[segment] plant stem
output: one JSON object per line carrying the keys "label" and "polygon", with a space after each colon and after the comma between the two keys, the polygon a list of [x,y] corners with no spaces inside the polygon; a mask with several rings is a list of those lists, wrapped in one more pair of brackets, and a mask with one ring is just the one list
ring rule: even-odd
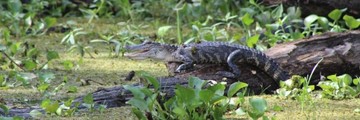
{"label": "plant stem", "polygon": [[24,71],[27,71],[25,69],[18,64],[9,56],[4,52],[2,50],[2,52],[5,56],[6,57],[14,64],[18,67]]}

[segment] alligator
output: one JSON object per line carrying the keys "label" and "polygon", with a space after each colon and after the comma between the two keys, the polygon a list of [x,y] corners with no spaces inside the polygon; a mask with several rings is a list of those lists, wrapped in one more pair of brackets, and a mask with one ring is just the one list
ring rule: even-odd
{"label": "alligator", "polygon": [[227,64],[231,68],[232,72],[236,77],[240,76],[241,72],[236,64],[239,62],[245,62],[258,68],[262,70],[269,75],[275,80],[287,80],[289,77],[288,73],[284,71],[280,68],[279,64],[269,57],[260,51],[241,45],[224,42],[206,42],[192,43],[184,45],[179,45],[165,44],[146,40],[142,44],[136,45],[126,46],[127,53],[125,53],[125,56],[131,59],[135,59],[140,60],[145,59],[149,59],[161,61],[169,63],[170,62],[177,62],[182,64],[176,68],[176,72],[181,72],[192,68],[194,64]]}

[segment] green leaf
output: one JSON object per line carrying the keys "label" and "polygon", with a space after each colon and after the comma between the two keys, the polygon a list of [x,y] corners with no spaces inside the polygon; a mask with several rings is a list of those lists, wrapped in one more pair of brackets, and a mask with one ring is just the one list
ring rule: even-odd
{"label": "green leaf", "polygon": [[200,99],[205,102],[208,103],[215,94],[210,90],[201,90],[199,93]]}
{"label": "green leaf", "polygon": [[353,84],[355,85],[359,85],[360,81],[360,78],[357,78],[353,80]]}
{"label": "green leaf", "polygon": [[67,70],[71,70],[74,66],[75,65],[71,62],[73,61],[67,60],[66,59],[63,63],[63,65],[66,71]]}
{"label": "green leaf", "polygon": [[187,104],[192,104],[195,99],[196,98],[194,89],[188,88],[178,85],[176,85],[175,93],[178,98],[179,98],[179,102],[181,102]]}
{"label": "green leaf", "polygon": [[347,74],[344,74],[340,76],[337,77],[342,80],[342,83],[343,81],[345,85],[351,85],[352,83],[352,77],[351,76]]}
{"label": "green leaf", "polygon": [[342,14],[342,11],[338,10],[340,9],[336,9],[332,11],[328,14],[328,15],[332,20],[337,21],[339,20]]}
{"label": "green leaf", "polygon": [[2,109],[6,115],[7,114],[9,113],[9,110],[7,106],[1,103],[0,104],[0,109]]}
{"label": "green leaf", "polygon": [[47,27],[48,28],[52,27],[57,23],[57,19],[53,17],[46,17],[45,19],[45,23]]}
{"label": "green leaf", "polygon": [[20,0],[9,0],[11,1],[7,1],[8,6],[7,6],[12,13],[22,13],[22,4]]}
{"label": "green leaf", "polygon": [[264,113],[267,109],[267,103],[265,99],[261,98],[249,98],[249,101],[254,110],[260,113]]}
{"label": "green leaf", "polygon": [[83,99],[84,103],[89,104],[93,104],[93,95],[90,93],[88,93]]}
{"label": "green leaf", "polygon": [[258,42],[260,35],[258,34],[256,35],[255,35],[249,38],[249,40],[248,38],[246,42],[248,47],[253,48],[254,48],[254,45]]}
{"label": "green leaf", "polygon": [[31,60],[26,60],[22,63],[24,63],[26,69],[28,70],[32,70],[36,69],[37,65],[36,63]]}
{"label": "green leaf", "polygon": [[12,54],[16,54],[20,48],[20,47],[22,43],[20,42],[16,42],[18,43],[14,43],[10,45],[10,50]]}
{"label": "green leaf", "polygon": [[38,75],[41,82],[50,83],[52,79],[56,78],[55,77],[55,74],[51,72],[43,72],[45,73],[41,73]]}
{"label": "green leaf", "polygon": [[330,22],[329,24],[329,22],[327,18],[325,17],[319,17],[318,20],[317,20],[320,25],[323,29],[328,30]]}
{"label": "green leaf", "polygon": [[69,86],[67,90],[68,93],[76,93],[77,91],[77,87],[75,86]]}
{"label": "green leaf", "polygon": [[225,86],[224,84],[216,84],[213,86],[208,87],[208,89],[213,91],[216,95],[223,96],[224,95],[224,91],[226,87]]}
{"label": "green leaf", "polygon": [[1,44],[0,45],[0,51],[2,52],[6,50],[7,48],[7,47]]}
{"label": "green leaf", "polygon": [[124,88],[127,90],[131,91],[134,97],[134,98],[138,98],[143,99],[145,98],[145,94],[143,93],[139,87],[135,87],[130,85],[124,85]]}
{"label": "green leaf", "polygon": [[281,3],[280,5],[275,8],[272,12],[271,14],[273,19],[276,19],[274,20],[279,19],[280,19],[283,13],[284,13],[283,6]]}
{"label": "green leaf", "polygon": [[132,108],[132,113],[134,113],[136,117],[140,120],[146,120],[147,119],[145,115],[144,116],[144,112],[143,114],[139,109],[136,108]]}
{"label": "green leaf", "polygon": [[244,24],[248,26],[250,26],[254,21],[254,20],[250,15],[249,13],[246,13],[241,19]]}
{"label": "green leaf", "polygon": [[189,79],[189,85],[188,86],[192,88],[199,89],[201,89],[204,85],[205,83],[206,85],[206,81],[199,79],[201,78],[191,76]]}
{"label": "green leaf", "polygon": [[334,82],[338,82],[338,79],[336,75],[331,75],[327,76],[327,78],[328,79]]}
{"label": "green leaf", "polygon": [[273,108],[274,111],[283,111],[284,109],[284,108],[278,105],[274,105]]}
{"label": "green leaf", "polygon": [[310,28],[311,24],[313,24],[319,17],[316,15],[310,15],[308,16],[304,19],[304,23],[307,28]]}
{"label": "green leaf", "polygon": [[47,54],[47,59],[48,61],[59,58],[59,56],[58,52],[54,51],[48,51]]}
{"label": "green leaf", "polygon": [[171,26],[163,26],[159,28],[157,32],[157,35],[161,38],[163,38],[167,33],[170,29],[171,28],[173,27]]}
{"label": "green leaf", "polygon": [[39,112],[41,111],[35,110],[31,110],[33,111],[29,111],[31,112],[29,113],[31,117],[35,118],[39,118],[43,116],[43,113]]}
{"label": "green leaf", "polygon": [[239,108],[235,110],[236,115],[242,116],[246,114],[246,113],[240,106]]}
{"label": "green leaf", "polygon": [[155,90],[159,90],[160,86],[160,84],[158,80],[153,76],[152,76],[148,73],[144,71],[137,71],[136,75],[137,73],[140,77],[145,79],[154,86]]}
{"label": "green leaf", "polygon": [[47,106],[51,103],[51,100],[50,99],[46,99],[42,101],[41,104],[41,106],[44,110],[46,107]]}
{"label": "green leaf", "polygon": [[40,53],[38,49],[36,48],[31,48],[27,53],[27,57],[31,58],[35,57]]}
{"label": "green leaf", "polygon": [[56,112],[60,105],[59,105],[58,101],[54,101],[56,102],[51,102],[45,106],[45,111],[48,113],[56,113]]}
{"label": "green leaf", "polygon": [[40,92],[44,92],[45,91],[49,88],[50,84],[46,83],[42,84],[40,84],[37,88]]}
{"label": "green leaf", "polygon": [[228,97],[231,97],[235,95],[233,94],[236,94],[238,90],[239,90],[248,86],[248,84],[241,82],[236,82],[232,84],[231,84],[228,90],[228,94],[227,92]]}
{"label": "green leaf", "polygon": [[127,103],[132,105],[133,106],[134,106],[142,111],[148,110],[147,103],[144,99],[138,98],[133,98],[128,101],[127,102]]}
{"label": "green leaf", "polygon": [[2,87],[6,84],[5,75],[1,74],[0,75],[0,87]]}
{"label": "green leaf", "polygon": [[360,23],[360,22],[356,20],[353,16],[346,15],[342,18],[344,19],[346,24],[350,29],[354,29],[359,27]]}
{"label": "green leaf", "polygon": [[178,115],[176,116],[179,116],[183,118],[188,115],[187,114],[187,113],[185,109],[183,108],[177,107],[176,106],[173,110],[174,113]]}

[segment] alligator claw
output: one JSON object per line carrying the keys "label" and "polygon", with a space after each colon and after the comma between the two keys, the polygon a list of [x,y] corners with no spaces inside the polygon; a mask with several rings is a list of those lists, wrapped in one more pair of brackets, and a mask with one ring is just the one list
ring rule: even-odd
{"label": "alligator claw", "polygon": [[219,71],[214,74],[228,78],[236,78],[236,75],[234,73],[226,71]]}

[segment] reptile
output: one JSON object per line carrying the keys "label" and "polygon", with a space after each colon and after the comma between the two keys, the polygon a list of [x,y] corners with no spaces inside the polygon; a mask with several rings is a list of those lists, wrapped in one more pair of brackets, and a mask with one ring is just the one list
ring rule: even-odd
{"label": "reptile", "polygon": [[276,80],[287,80],[289,77],[288,73],[284,71],[280,68],[279,64],[269,57],[260,51],[241,45],[224,42],[208,42],[192,43],[184,45],[176,45],[159,43],[146,40],[142,44],[126,46],[125,49],[129,52],[125,53],[125,57],[140,60],[145,59],[149,59],[161,61],[169,63],[170,62],[178,62],[182,64],[176,69],[176,72],[179,72],[190,69],[192,68],[194,64],[227,64],[231,68],[232,72],[236,77],[240,76],[241,72],[236,64],[239,62],[245,62],[258,68],[262,70]]}

